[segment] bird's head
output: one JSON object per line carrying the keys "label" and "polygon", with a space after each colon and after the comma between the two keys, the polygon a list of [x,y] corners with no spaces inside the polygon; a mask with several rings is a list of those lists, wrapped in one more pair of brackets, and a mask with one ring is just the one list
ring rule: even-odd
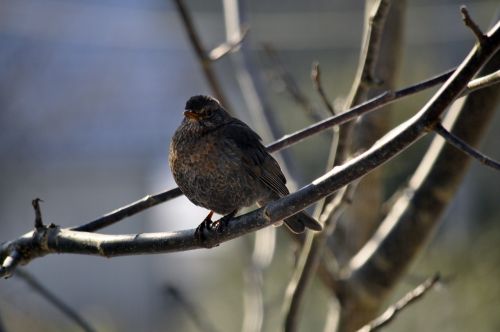
{"label": "bird's head", "polygon": [[228,121],[231,117],[223,108],[217,100],[209,96],[198,95],[190,98],[186,103],[184,115],[186,121],[192,124],[196,124],[208,128],[216,127]]}

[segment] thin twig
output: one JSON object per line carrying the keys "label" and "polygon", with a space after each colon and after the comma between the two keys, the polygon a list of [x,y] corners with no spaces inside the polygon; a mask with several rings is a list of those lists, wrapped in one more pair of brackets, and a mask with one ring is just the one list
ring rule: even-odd
{"label": "thin twig", "polygon": [[201,310],[194,304],[186,298],[186,296],[176,287],[171,285],[167,285],[165,289],[166,293],[171,297],[183,308],[199,330],[205,332],[215,332],[219,330],[212,324],[212,322],[201,314]]}
{"label": "thin twig", "polygon": [[319,94],[326,108],[330,113],[331,115],[335,115],[336,113],[334,108],[332,104],[327,96],[325,91],[324,90],[321,81],[320,70],[319,63],[314,61],[311,72],[311,77],[313,84],[314,87]]}
{"label": "thin twig", "polygon": [[281,138],[267,146],[268,152],[274,152],[290,145],[295,144],[312,135],[332,127],[336,125],[340,125],[355,119],[360,116],[390,104],[398,100],[429,88],[445,81],[454,73],[455,69],[450,70],[435,76],[427,80],[409,87],[395,91],[387,91],[338,115],[333,116]]}
{"label": "thin twig", "polygon": [[479,44],[483,44],[485,42],[486,38],[482,31],[479,27],[474,21],[471,17],[465,5],[461,5],[460,9],[464,23],[473,33],[475,36]]}
{"label": "thin twig", "polygon": [[376,331],[387,325],[393,321],[396,317],[403,310],[420,299],[430,290],[437,284],[440,279],[439,273],[425,281],[424,282],[408,293],[393,305],[392,305],[381,315],[357,331],[360,332],[369,332]]}
{"label": "thin twig", "polygon": [[481,163],[492,168],[496,170],[500,170],[500,163],[494,160],[483,154],[471,146],[461,139],[450,132],[440,123],[439,123],[434,127],[434,131],[442,137],[449,143],[455,147]]}
{"label": "thin twig", "polygon": [[319,121],[324,118],[319,110],[314,106],[306,95],[301,90],[299,86],[294,78],[289,71],[284,65],[276,51],[272,45],[268,43],[264,43],[263,48],[271,62],[271,63],[279,78],[283,83],[286,90],[296,103],[301,106],[304,111],[311,119],[315,121]]}
{"label": "thin twig", "polygon": [[41,210],[39,204],[39,203],[44,201],[39,198],[34,198],[36,199],[32,200],[32,205],[35,211],[35,221],[34,223],[37,230],[43,229],[44,227],[41,214]]}
{"label": "thin twig", "polygon": [[[445,81],[455,72],[455,68],[411,86],[393,92],[387,91],[373,98],[365,103],[352,108],[344,113],[331,117],[298,131],[283,137],[272,143],[267,146],[267,151],[271,152],[275,152],[299,142],[315,134],[335,126],[351,121],[364,114],[374,111],[405,97],[412,95],[432,87]],[[183,195],[179,188],[174,188],[167,191],[154,195],[149,195],[137,201],[113,211],[95,220],[83,225],[72,228],[71,230],[78,231],[93,232],[106,227],[145,210],[149,208]]]}
{"label": "thin twig", "polygon": [[85,331],[90,332],[96,331],[84,318],[80,316],[78,312],[74,310],[68,305],[59,298],[51,291],[47,288],[32,275],[23,269],[18,269],[15,274],[15,276],[20,278],[24,281],[37,293],[53,305],[63,313],[67,317],[80,327]]}
{"label": "thin twig", "polygon": [[220,83],[212,66],[212,61],[202,43],[191,16],[183,0],[174,0],[178,12],[179,12],[181,19],[190,41],[193,47],[198,60],[202,68],[203,72],[214,95],[222,105],[224,105],[227,110],[232,110],[224,94]]}
{"label": "thin twig", "polygon": [[226,42],[221,44],[215,48],[210,51],[208,56],[211,61],[216,61],[220,59],[231,52],[236,51],[247,35],[249,28],[247,26],[240,28],[241,33],[236,40],[229,40]]}

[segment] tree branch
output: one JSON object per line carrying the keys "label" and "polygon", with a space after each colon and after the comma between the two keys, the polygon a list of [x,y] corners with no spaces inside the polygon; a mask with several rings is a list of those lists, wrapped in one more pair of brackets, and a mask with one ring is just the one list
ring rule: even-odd
{"label": "tree branch", "polygon": [[321,73],[320,69],[319,64],[318,62],[314,62],[312,66],[311,74],[311,78],[313,82],[313,86],[320,96],[326,108],[330,113],[331,115],[335,115],[336,113],[334,108],[328,97],[325,92],[321,82]]}
{"label": "tree branch", "polygon": [[461,5],[460,9],[464,23],[471,30],[475,36],[479,44],[483,44],[486,39],[486,37],[478,26],[471,17],[465,5]]}
{"label": "tree branch", "polygon": [[172,285],[166,285],[165,292],[170,296],[177,302],[176,304],[180,305],[186,312],[200,331],[205,332],[217,332],[218,330],[212,323],[212,322],[202,315],[199,309],[190,301],[186,297],[178,288]]}
{"label": "tree branch", "polygon": [[500,70],[497,70],[497,71],[488,75],[486,75],[480,78],[475,79],[469,83],[467,87],[468,93],[469,93],[478,89],[486,88],[487,87],[492,85],[497,84],[500,82]]}
{"label": "tree branch", "polygon": [[461,139],[450,132],[439,123],[435,126],[434,131],[442,137],[449,143],[455,147],[481,163],[492,168],[496,170],[500,170],[500,163],[492,159],[478,151]]}
{"label": "tree branch", "polygon": [[[284,303],[284,311],[286,312],[285,331],[292,332],[297,330],[300,307],[307,288],[315,273],[328,238],[332,233],[338,220],[345,210],[357,186],[357,181],[340,190],[334,195],[325,199],[322,205],[320,219],[324,224],[325,230],[319,234],[308,233],[306,242],[301,251],[299,261],[294,272],[294,277],[289,284]],[[379,81],[374,75],[382,40],[382,36],[391,1],[387,0],[376,0],[373,6],[366,5],[369,13],[365,23],[365,31],[357,73],[348,99],[347,107],[351,107],[365,100],[371,87]],[[345,161],[352,152],[351,146],[353,134],[354,122],[342,128],[338,136],[333,136],[327,168],[330,168]],[[331,211],[332,215],[324,213],[326,206],[335,206]]]}
{"label": "tree branch", "polygon": [[183,0],[174,0],[174,2],[181,18],[181,20],[188,35],[190,41],[194,49],[197,58],[202,68],[205,77],[215,97],[221,104],[225,106],[227,110],[232,111],[227,99],[226,99],[219,81],[212,66],[212,61],[209,56],[202,43],[191,16]]}
{"label": "tree branch", "polygon": [[249,28],[245,26],[245,27],[241,28],[241,33],[237,38],[233,40],[229,40],[226,42],[221,44],[215,48],[210,51],[208,56],[211,61],[216,61],[233,51],[237,50],[247,35]]}
{"label": "tree branch", "polygon": [[18,269],[15,274],[16,277],[18,277],[27,283],[30,287],[58,309],[67,317],[75,323],[85,331],[90,332],[96,331],[89,323],[74,310],[60,299],[53,293],[42,284],[34,277],[29,273],[22,269]]}
{"label": "tree branch", "polygon": [[392,305],[381,315],[362,328],[357,331],[360,332],[369,332],[376,331],[389,324],[394,320],[399,313],[410,305],[414,303],[421,298],[439,282],[440,278],[439,274],[436,275],[426,280],[408,293],[393,305]]}
{"label": "tree branch", "polygon": [[297,83],[293,77],[284,65],[278,55],[275,49],[268,43],[263,44],[263,48],[266,53],[268,57],[271,61],[272,65],[277,73],[279,78],[283,83],[288,94],[294,99],[297,104],[301,106],[307,116],[309,116],[314,122],[321,121],[324,117],[321,113],[310,101],[306,95],[302,92]]}

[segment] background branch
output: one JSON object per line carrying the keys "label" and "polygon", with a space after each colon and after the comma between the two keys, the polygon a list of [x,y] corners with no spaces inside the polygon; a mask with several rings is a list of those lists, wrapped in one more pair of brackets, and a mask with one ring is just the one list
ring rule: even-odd
{"label": "background branch", "polygon": [[442,126],[439,122],[434,129],[435,131],[449,143],[455,147],[481,163],[494,169],[500,170],[500,163],[492,159],[478,151],[456,136],[451,133]]}
{"label": "background branch", "polygon": [[181,18],[182,23],[187,33],[188,37],[195,52],[195,54],[202,68],[202,71],[215,97],[230,113],[232,110],[228,101],[224,94],[220,83],[216,75],[212,65],[212,60],[205,49],[202,43],[192,18],[183,0],[174,0],[174,3]]}
{"label": "background branch", "polygon": [[410,305],[421,299],[430,290],[439,282],[440,278],[439,274],[438,274],[426,280],[408,293],[393,305],[392,305],[381,315],[359,330],[357,332],[367,332],[376,331],[384,327],[392,322],[396,317],[399,313]]}
{"label": "background branch", "polygon": [[51,291],[47,288],[41,283],[32,275],[23,269],[18,269],[15,274],[15,276],[21,279],[25,282],[37,293],[59,310],[67,317],[71,320],[82,329],[87,332],[91,332],[96,331],[79,313],[74,310]]}
{"label": "background branch", "polygon": [[[440,138],[435,138],[408,185],[394,201],[389,212],[371,239],[353,258],[344,272],[345,279],[338,284],[343,290],[340,294],[350,294],[342,296],[343,308],[340,324],[343,331],[354,331],[370,320],[374,318],[383,302],[421,249],[430,235],[437,225],[444,210],[451,200],[459,185],[471,160],[460,151],[448,145]],[[453,133],[463,138],[473,145],[477,145],[498,104],[499,86],[491,86],[485,89],[471,93],[463,103],[456,103],[445,118],[444,124],[453,128]],[[487,72],[499,66],[500,57],[494,56],[482,72]],[[500,23],[490,33],[497,34]],[[482,52],[482,47],[475,47],[478,53]],[[430,102],[437,102],[433,97]],[[377,262],[386,262],[382,265]]]}
{"label": "background branch", "polygon": [[[294,276],[287,289],[286,297],[291,296],[291,300],[285,299],[285,309],[287,313],[285,323],[285,331],[297,331],[298,319],[300,306],[307,289],[315,273],[328,238],[332,235],[337,222],[350,202],[357,185],[354,183],[340,190],[334,195],[325,199],[322,204],[320,220],[325,223],[325,230],[318,234],[308,233],[306,243],[301,252],[299,261]],[[379,54],[385,23],[389,10],[391,2],[382,0],[368,1],[366,6],[368,14],[365,23],[366,28],[363,37],[363,42],[358,69],[348,101],[347,109],[365,100],[369,90],[378,79],[374,78],[376,65]],[[354,123],[349,123],[341,129],[338,137],[334,134],[327,168],[344,162],[353,151],[351,146]],[[327,206],[329,207],[329,215],[324,213]],[[374,137],[370,137],[371,142],[375,141]],[[382,129],[386,131],[385,125]]]}

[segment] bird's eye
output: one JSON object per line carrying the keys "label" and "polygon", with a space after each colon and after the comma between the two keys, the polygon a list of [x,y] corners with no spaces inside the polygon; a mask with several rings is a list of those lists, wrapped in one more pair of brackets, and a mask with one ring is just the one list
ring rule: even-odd
{"label": "bird's eye", "polygon": [[214,113],[212,109],[206,109],[204,113],[205,113],[205,117],[211,117]]}

